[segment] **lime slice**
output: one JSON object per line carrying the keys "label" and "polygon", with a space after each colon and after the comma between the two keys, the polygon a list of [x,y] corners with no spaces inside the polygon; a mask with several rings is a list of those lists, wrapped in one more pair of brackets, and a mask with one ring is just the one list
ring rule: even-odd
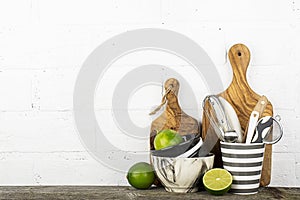
{"label": "lime slice", "polygon": [[203,183],[206,190],[210,193],[214,195],[222,195],[226,193],[231,188],[232,180],[232,176],[227,170],[219,168],[215,168],[215,169],[208,170],[203,177]]}

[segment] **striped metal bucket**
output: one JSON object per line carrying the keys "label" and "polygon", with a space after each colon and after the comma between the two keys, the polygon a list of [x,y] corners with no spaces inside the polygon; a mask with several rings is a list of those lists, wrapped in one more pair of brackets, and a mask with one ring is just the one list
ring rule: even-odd
{"label": "striped metal bucket", "polygon": [[244,195],[257,193],[260,184],[260,180],[265,148],[265,145],[262,143],[253,143],[249,144],[241,143],[233,143],[221,142],[221,148],[223,164],[223,167],[231,173],[233,177],[233,181],[230,192],[232,193]]}

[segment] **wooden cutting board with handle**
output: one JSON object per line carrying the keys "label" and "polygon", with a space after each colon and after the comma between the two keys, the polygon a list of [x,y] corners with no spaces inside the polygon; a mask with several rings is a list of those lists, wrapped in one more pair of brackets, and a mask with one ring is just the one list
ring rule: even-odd
{"label": "wooden cutting board with handle", "polygon": [[[253,110],[261,96],[252,90],[247,81],[246,74],[247,70],[250,60],[250,51],[245,45],[241,44],[236,44],[230,48],[228,54],[230,62],[232,67],[233,73],[233,78],[231,83],[227,89],[223,92],[217,95],[226,99],[233,107],[236,112],[240,122],[243,133],[245,137],[245,130],[247,129],[249,118]],[[260,182],[261,186],[266,186],[270,183],[271,175],[272,149],[272,145],[266,145],[264,157],[262,173]],[[216,155],[215,163],[215,167],[222,167],[222,161],[220,149],[220,145],[218,142],[213,151]],[[205,140],[206,133],[210,125],[208,120],[203,113],[202,128],[202,136]],[[263,112],[261,117],[268,116],[273,116],[273,106],[269,101]]]}
{"label": "wooden cutting board with handle", "polygon": [[161,105],[154,111],[149,114],[154,114],[164,105],[166,105],[165,109],[161,115],[153,121],[151,125],[150,138],[150,149],[153,150],[154,148],[153,142],[156,135],[159,131],[166,129],[171,129],[177,131],[180,135],[193,134],[200,134],[200,125],[198,121],[194,118],[186,114],[181,108],[177,97],[179,90],[179,80],[171,78],[166,81],[164,86],[165,90],[165,94],[163,97]]}

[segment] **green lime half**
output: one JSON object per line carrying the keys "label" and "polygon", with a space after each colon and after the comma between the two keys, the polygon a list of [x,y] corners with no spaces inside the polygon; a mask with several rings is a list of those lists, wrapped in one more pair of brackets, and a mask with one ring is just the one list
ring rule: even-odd
{"label": "green lime half", "polygon": [[134,164],[129,170],[127,174],[127,179],[130,185],[138,189],[148,189],[153,183],[155,179],[155,175],[152,166],[149,164],[144,162],[141,162]]}
{"label": "green lime half", "polygon": [[226,193],[231,188],[232,180],[232,176],[227,170],[219,168],[215,168],[215,169],[208,170],[203,177],[203,183],[206,190],[210,193],[214,195],[222,195]]}

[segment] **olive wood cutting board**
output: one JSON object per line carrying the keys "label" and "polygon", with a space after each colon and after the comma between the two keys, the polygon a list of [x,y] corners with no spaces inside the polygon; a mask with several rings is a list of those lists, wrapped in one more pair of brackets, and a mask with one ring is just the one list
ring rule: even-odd
{"label": "olive wood cutting board", "polygon": [[153,150],[154,148],[153,142],[156,135],[159,131],[166,129],[171,129],[177,131],[180,135],[195,134],[200,134],[200,125],[198,121],[194,118],[186,114],[181,108],[177,97],[179,90],[179,80],[171,78],[166,81],[164,85],[165,91],[161,105],[154,111],[153,110],[152,114],[158,111],[164,105],[166,105],[164,110],[162,114],[153,121],[151,125],[150,136],[150,149]]}
{"label": "olive wood cutting board", "polygon": [[[232,67],[233,73],[233,78],[231,83],[227,89],[223,92],[217,95],[222,97],[228,101],[233,107],[236,112],[240,122],[242,130],[243,135],[245,138],[245,131],[247,128],[250,115],[257,103],[261,96],[252,90],[247,81],[246,74],[247,70],[250,60],[250,51],[245,45],[241,44],[236,44],[229,49],[228,56]],[[260,183],[261,186],[266,186],[270,183],[271,175],[272,148],[271,145],[266,145],[265,150],[264,157],[263,166]],[[215,163],[215,167],[222,167],[222,161],[219,141],[214,148],[212,152],[216,154]],[[208,129],[210,125],[209,122],[204,113],[203,112],[202,127],[202,136],[204,140]],[[266,107],[263,112],[261,117],[268,116],[273,116],[273,106],[269,101]]]}

